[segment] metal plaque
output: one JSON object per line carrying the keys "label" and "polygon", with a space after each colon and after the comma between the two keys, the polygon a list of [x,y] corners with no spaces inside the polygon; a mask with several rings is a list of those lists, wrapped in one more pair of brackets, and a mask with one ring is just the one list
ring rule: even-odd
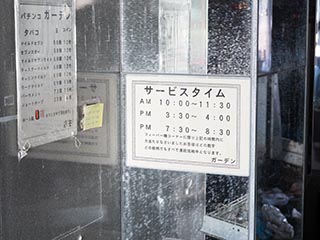
{"label": "metal plaque", "polygon": [[75,27],[75,5],[73,1],[69,0],[49,1],[22,0],[15,3],[16,33],[17,98],[18,108],[18,145],[21,150],[27,145],[33,147],[65,138],[69,137],[77,133],[77,103],[76,70]]}
{"label": "metal plaque", "polygon": [[250,132],[250,78],[244,78],[197,76],[159,75],[143,75],[127,74],[126,79],[126,103],[127,165],[137,167],[220,174],[245,176],[249,176]]}

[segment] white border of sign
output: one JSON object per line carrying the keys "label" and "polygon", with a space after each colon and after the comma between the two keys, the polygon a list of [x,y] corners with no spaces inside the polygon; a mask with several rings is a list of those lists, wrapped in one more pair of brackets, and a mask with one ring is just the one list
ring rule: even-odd
{"label": "white border of sign", "polygon": [[[251,88],[251,81],[249,77],[204,76],[180,75],[169,75],[147,74],[125,74],[126,86],[126,162],[127,166],[143,168],[168,170],[192,172],[206,173],[228,175],[249,176],[250,162],[250,150],[251,130],[250,126],[251,106],[250,98]],[[165,159],[161,156],[148,157],[142,156],[137,156],[135,153],[135,147],[139,141],[135,136],[135,117],[134,113],[135,105],[134,87],[138,82],[142,82],[159,85],[166,85],[173,82],[192,85],[194,86],[203,85],[215,87],[216,86],[238,86],[241,90],[240,101],[239,106],[241,110],[239,121],[239,134],[236,141],[238,146],[239,154],[239,166],[233,168],[225,167],[210,166],[210,164],[203,164],[200,160],[197,164],[194,160],[192,162],[184,161],[180,159]]]}

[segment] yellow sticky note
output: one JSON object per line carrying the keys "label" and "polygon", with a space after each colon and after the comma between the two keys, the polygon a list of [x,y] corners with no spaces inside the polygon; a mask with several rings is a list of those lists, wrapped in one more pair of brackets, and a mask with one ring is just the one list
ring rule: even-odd
{"label": "yellow sticky note", "polygon": [[98,103],[90,105],[85,105],[83,108],[83,113],[84,117],[82,121],[82,129],[85,130],[102,127],[103,121],[103,116],[104,104],[102,103]]}

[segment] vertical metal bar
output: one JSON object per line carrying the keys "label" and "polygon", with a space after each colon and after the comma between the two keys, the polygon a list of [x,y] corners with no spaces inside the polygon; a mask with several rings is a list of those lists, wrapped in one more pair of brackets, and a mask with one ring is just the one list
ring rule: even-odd
{"label": "vertical metal bar", "polygon": [[314,77],[315,55],[315,41],[316,27],[318,23],[316,23],[317,16],[316,16],[318,9],[319,4],[319,0],[307,0],[307,14],[306,23],[307,27],[306,46],[306,69],[305,94],[304,133],[304,150],[303,177],[303,183],[302,208],[303,217],[302,220],[302,235],[305,240],[310,233],[307,234],[307,231],[305,231],[304,223],[305,215],[306,197],[305,197],[307,190],[307,181],[312,169],[312,140],[313,106],[313,89]]}
{"label": "vertical metal bar", "polygon": [[123,64],[124,54],[123,49],[124,39],[123,32],[124,26],[123,28],[124,16],[124,0],[120,0],[119,3],[120,4],[119,9],[119,22],[120,20],[119,29],[119,39],[120,37],[119,52],[120,55],[119,60],[119,74],[118,91],[119,95],[118,100],[118,112],[120,120],[119,133],[119,141],[120,145],[119,149],[120,171],[121,180],[120,185],[120,239],[125,240],[126,238],[124,232],[124,228],[126,227],[124,219],[125,218],[123,210],[125,206],[124,180],[124,176],[125,160],[126,159],[125,152],[126,141],[125,134],[126,130],[125,125],[126,120],[125,111],[122,111],[123,105],[126,101],[125,96],[125,91],[126,93],[125,87],[126,87],[123,74],[122,75],[123,69]]}
{"label": "vertical metal bar", "polygon": [[252,40],[251,59],[251,110],[252,108],[251,115],[251,139],[250,158],[249,193],[249,227],[248,225],[249,233],[249,240],[255,240],[256,204],[256,146],[256,119],[257,85],[257,65],[258,43],[258,0],[252,0],[252,37],[251,42]]}

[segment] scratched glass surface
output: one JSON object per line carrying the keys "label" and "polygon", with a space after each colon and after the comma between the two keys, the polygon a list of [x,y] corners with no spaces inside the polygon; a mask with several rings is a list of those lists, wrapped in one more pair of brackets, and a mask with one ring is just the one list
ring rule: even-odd
{"label": "scratched glass surface", "polygon": [[175,172],[156,170],[149,170],[126,168],[124,172],[124,185],[123,232],[124,239],[188,239],[203,239],[204,235],[199,230],[201,227],[204,208],[204,199],[205,183],[203,175],[190,173],[186,174]]}
{"label": "scratched glass surface", "polygon": [[[15,67],[15,43],[14,0],[2,0],[0,11],[0,80],[1,84],[0,93],[0,215],[0,238],[11,240],[26,239],[30,240],[39,239],[66,239],[70,240],[89,239],[105,239],[105,235],[111,240],[121,239],[121,202],[120,198],[121,188],[120,160],[117,149],[118,141],[118,124],[113,117],[117,115],[117,104],[118,98],[117,83],[119,79],[119,75],[97,72],[118,71],[119,67],[119,57],[119,50],[115,43],[119,38],[118,27],[120,23],[116,16],[119,8],[119,3],[112,5],[114,12],[111,18],[107,21],[101,21],[106,17],[106,13],[101,7],[107,8],[111,1],[77,0],[77,32],[79,45],[77,51],[80,70],[91,72],[78,74],[81,78],[78,85],[81,99],[95,97],[99,94],[103,94],[106,110],[111,115],[105,118],[108,122],[108,128],[101,128],[103,135],[96,131],[89,130],[81,136],[82,146],[79,150],[70,139],[45,145],[43,149],[39,148],[31,149],[27,157],[18,162],[17,155],[17,143]],[[24,1],[45,6],[65,2],[61,0],[48,1]],[[85,45],[83,40],[88,34],[95,38]],[[93,49],[97,42],[101,42],[98,49]],[[106,34],[109,30],[114,36],[110,37]],[[114,21],[118,22],[116,27]],[[91,29],[89,34],[87,28]]]}
{"label": "scratched glass surface", "polygon": [[118,0],[77,0],[77,49],[78,61],[77,63],[78,71],[91,72],[119,72],[120,66],[120,5]]}
{"label": "scratched glass surface", "polygon": [[123,1],[123,38],[122,45],[123,71],[128,72],[151,72],[174,73],[206,73],[206,63],[207,59],[206,55],[207,43],[207,8],[206,1],[186,0],[152,0],[148,1],[140,0]]}
{"label": "scratched glass surface", "polygon": [[[75,148],[64,141],[46,145],[42,151],[31,151],[29,156],[18,163],[16,156],[16,124],[14,119],[6,118],[0,121],[0,166],[0,190],[1,194],[0,211],[0,228],[3,239],[78,239],[125,239],[202,240],[206,233],[201,231],[205,210],[210,213],[239,199],[246,201],[246,194],[248,190],[248,179],[244,178],[155,170],[128,168],[121,169],[119,151],[112,157],[95,156],[89,151],[91,144],[89,140],[92,136],[83,136],[83,146],[77,154]],[[135,72],[188,73],[207,73],[207,10],[206,1],[153,0],[147,1],[131,0],[123,2],[124,17],[122,62],[124,71]],[[79,75],[86,74],[79,81],[79,87],[85,87],[92,95],[94,91],[113,90],[117,102],[108,102],[108,114],[119,112],[120,103],[117,89],[111,88],[120,80],[110,80],[106,72],[119,72],[120,51],[119,46],[120,38],[119,1],[97,0],[77,0],[77,59]],[[5,98],[7,105],[1,104],[1,117],[15,115],[15,104],[11,105],[10,96],[16,94],[14,85],[15,69],[13,0],[2,0],[1,21],[0,81],[3,86],[0,90],[0,101]],[[233,71],[225,64],[219,69],[213,67],[213,73],[249,74],[248,66],[250,59],[241,55],[235,63],[237,67]],[[110,148],[110,141],[118,145],[119,137],[98,140],[99,152]],[[243,216],[228,216],[237,222],[246,223],[246,209]],[[118,125],[111,121],[109,128],[118,134]],[[119,198],[123,192],[122,206]],[[95,81],[97,74],[99,79]],[[216,21],[211,18],[210,22]],[[191,22],[185,20],[189,18]]]}
{"label": "scratched glass surface", "polygon": [[208,17],[208,74],[221,74],[242,75],[249,76],[251,72],[250,58],[251,50],[251,9],[252,1],[250,0],[241,1],[227,0],[209,0]]}
{"label": "scratched glass surface", "polygon": [[[135,73],[143,72],[152,73],[201,73],[243,75],[249,76],[251,67],[251,1],[209,1],[209,7],[203,8],[205,1],[186,1],[164,0],[154,1],[130,0],[123,3],[123,37],[122,47],[123,71]],[[198,174],[132,168],[124,167],[124,186],[123,230],[125,239],[202,239],[207,235],[213,235],[218,238],[232,239],[230,232],[238,230],[227,229],[221,236],[213,230],[232,222],[232,226],[241,226],[244,236],[248,236],[248,178],[214,175],[205,176]],[[186,36],[197,36],[197,40],[192,43],[192,37],[186,40]],[[207,26],[201,25],[202,19],[206,19]],[[234,214],[223,215],[226,209]],[[220,226],[211,222],[219,219]],[[199,54],[197,58],[191,58],[195,52]],[[222,20],[217,23],[217,17]],[[205,51],[205,58],[201,57]],[[123,103],[125,98],[123,93]]]}
{"label": "scratched glass surface", "polygon": [[[237,75],[250,76],[251,72],[251,20],[252,16],[251,11],[251,7],[252,1],[224,1],[226,0],[216,1],[213,0],[208,2],[208,66],[207,68],[208,74]],[[235,239],[235,235],[233,235],[233,231],[239,231],[236,235],[240,238],[246,239],[248,235],[249,211],[253,211],[249,207],[249,180],[247,177],[207,175],[206,194],[206,217],[203,226],[203,230],[205,230],[207,240],[218,239]],[[215,230],[218,228],[224,229],[222,233]],[[227,228],[225,224],[231,224]]]}
{"label": "scratched glass surface", "polygon": [[[153,0],[149,1],[135,0],[123,1],[123,11],[122,68],[124,72],[173,73],[206,73],[206,1],[176,0]],[[199,240],[204,238],[204,233],[200,231],[202,224],[205,206],[205,174],[199,174],[175,172],[171,171],[153,170],[124,167],[123,198],[123,238],[128,240],[153,239],[186,239]]]}

